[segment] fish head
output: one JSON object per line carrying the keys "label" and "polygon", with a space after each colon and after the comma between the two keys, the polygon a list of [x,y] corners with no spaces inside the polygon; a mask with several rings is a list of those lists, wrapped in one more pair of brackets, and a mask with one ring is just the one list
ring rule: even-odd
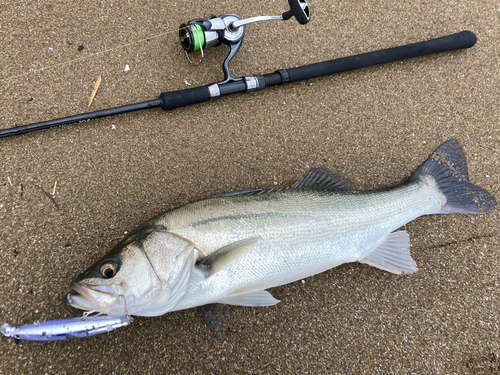
{"label": "fish head", "polygon": [[148,229],[134,233],[116,246],[108,253],[92,265],[72,282],[70,286],[72,292],[66,295],[66,300],[70,306],[83,310],[97,312],[115,316],[134,315],[151,316],[160,315],[172,309],[177,304],[187,291],[196,252],[186,241],[177,238],[168,233]]}

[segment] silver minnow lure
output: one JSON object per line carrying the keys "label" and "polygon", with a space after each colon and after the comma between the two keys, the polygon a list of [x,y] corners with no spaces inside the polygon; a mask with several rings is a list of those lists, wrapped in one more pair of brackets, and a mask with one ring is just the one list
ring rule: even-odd
{"label": "silver minnow lure", "polygon": [[132,318],[127,316],[117,317],[101,315],[83,318],[82,317],[65,319],[41,322],[37,322],[19,327],[14,327],[8,324],[3,324],[0,329],[1,333],[7,337],[12,337],[18,340],[43,341],[56,341],[88,337],[112,331],[119,328],[127,326],[132,322]]}

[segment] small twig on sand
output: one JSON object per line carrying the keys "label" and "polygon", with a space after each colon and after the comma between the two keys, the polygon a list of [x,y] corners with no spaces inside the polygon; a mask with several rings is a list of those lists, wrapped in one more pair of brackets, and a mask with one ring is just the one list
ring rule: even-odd
{"label": "small twig on sand", "polygon": [[101,83],[102,78],[101,74],[97,79],[92,92],[90,98],[88,106],[89,109],[95,97],[99,87]]}

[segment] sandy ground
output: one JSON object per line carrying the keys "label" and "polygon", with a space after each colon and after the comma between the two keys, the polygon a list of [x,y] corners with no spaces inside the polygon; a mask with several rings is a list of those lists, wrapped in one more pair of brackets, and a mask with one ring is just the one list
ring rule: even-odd
{"label": "sandy ground", "polygon": [[[81,313],[62,302],[70,281],[140,223],[164,211],[213,194],[253,186],[286,187],[312,167],[326,166],[350,178],[359,189],[374,189],[398,184],[409,176],[440,143],[455,137],[465,146],[472,181],[500,198],[499,64],[500,6],[499,1],[314,1],[310,3],[314,19],[307,25],[279,21],[248,26],[242,49],[230,65],[234,76],[252,75],[434,38],[465,30],[473,30],[479,38],[476,47],[221,99],[168,113],[155,109],[0,140],[0,287],[0,321],[20,326],[46,315],[49,320],[77,316]],[[150,318],[137,318],[130,327],[94,338],[52,343],[20,342],[0,337],[0,374],[152,373],[165,374],[383,373],[492,374],[500,373],[499,212],[485,216],[425,216],[406,225],[413,242],[412,253],[420,269],[415,275],[397,276],[360,264],[347,265],[271,291],[282,303],[270,308],[231,308],[223,341],[215,339],[195,309]],[[208,84],[222,79],[221,64],[228,50],[225,46],[207,51],[202,65],[190,66],[179,44],[176,29],[189,19],[231,13],[244,17],[280,14],[287,8],[286,1],[72,1],[2,1],[0,8],[0,128],[6,128],[85,112],[96,78],[104,77],[91,111],[157,98],[160,92]]]}

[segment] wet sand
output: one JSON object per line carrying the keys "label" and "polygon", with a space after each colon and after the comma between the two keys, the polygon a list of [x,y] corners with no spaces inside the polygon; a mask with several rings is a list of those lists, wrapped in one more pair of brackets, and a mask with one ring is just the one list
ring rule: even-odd
{"label": "wet sand", "polygon": [[[164,211],[210,195],[253,186],[286,187],[302,176],[311,167],[325,166],[348,177],[360,190],[381,188],[404,182],[440,143],[456,137],[466,150],[471,180],[500,198],[499,62],[500,8],[497,1],[396,1],[353,2],[311,1],[312,21],[304,27],[292,20],[249,25],[241,50],[229,65],[234,76],[270,73],[277,70],[430,39],[465,30],[475,31],[479,40],[474,48],[414,59],[217,100],[170,112],[154,109],[8,138],[0,139],[0,265],[0,323],[27,324],[45,314],[48,320],[75,317],[81,313],[62,302],[70,281],[140,223]],[[345,265],[313,277],[271,291],[281,303],[271,308],[230,308],[223,337],[217,341],[194,309],[152,318],[137,318],[132,326],[93,338],[53,343],[20,342],[0,337],[0,374],[150,373],[155,374],[326,374],[423,373],[444,374],[497,374],[500,370],[500,277],[499,212],[485,216],[424,216],[405,226],[413,243],[411,251],[420,269],[415,275],[396,276],[362,264]],[[86,112],[94,81],[102,74],[102,83],[90,111],[154,99],[162,92],[199,86],[222,80],[221,64],[228,51],[225,46],[208,50],[202,65],[190,66],[179,44],[176,30],[180,24],[194,18],[231,13],[244,17],[280,14],[286,10],[286,1],[109,2],[87,1],[13,3],[5,0],[0,8],[0,129]]]}

